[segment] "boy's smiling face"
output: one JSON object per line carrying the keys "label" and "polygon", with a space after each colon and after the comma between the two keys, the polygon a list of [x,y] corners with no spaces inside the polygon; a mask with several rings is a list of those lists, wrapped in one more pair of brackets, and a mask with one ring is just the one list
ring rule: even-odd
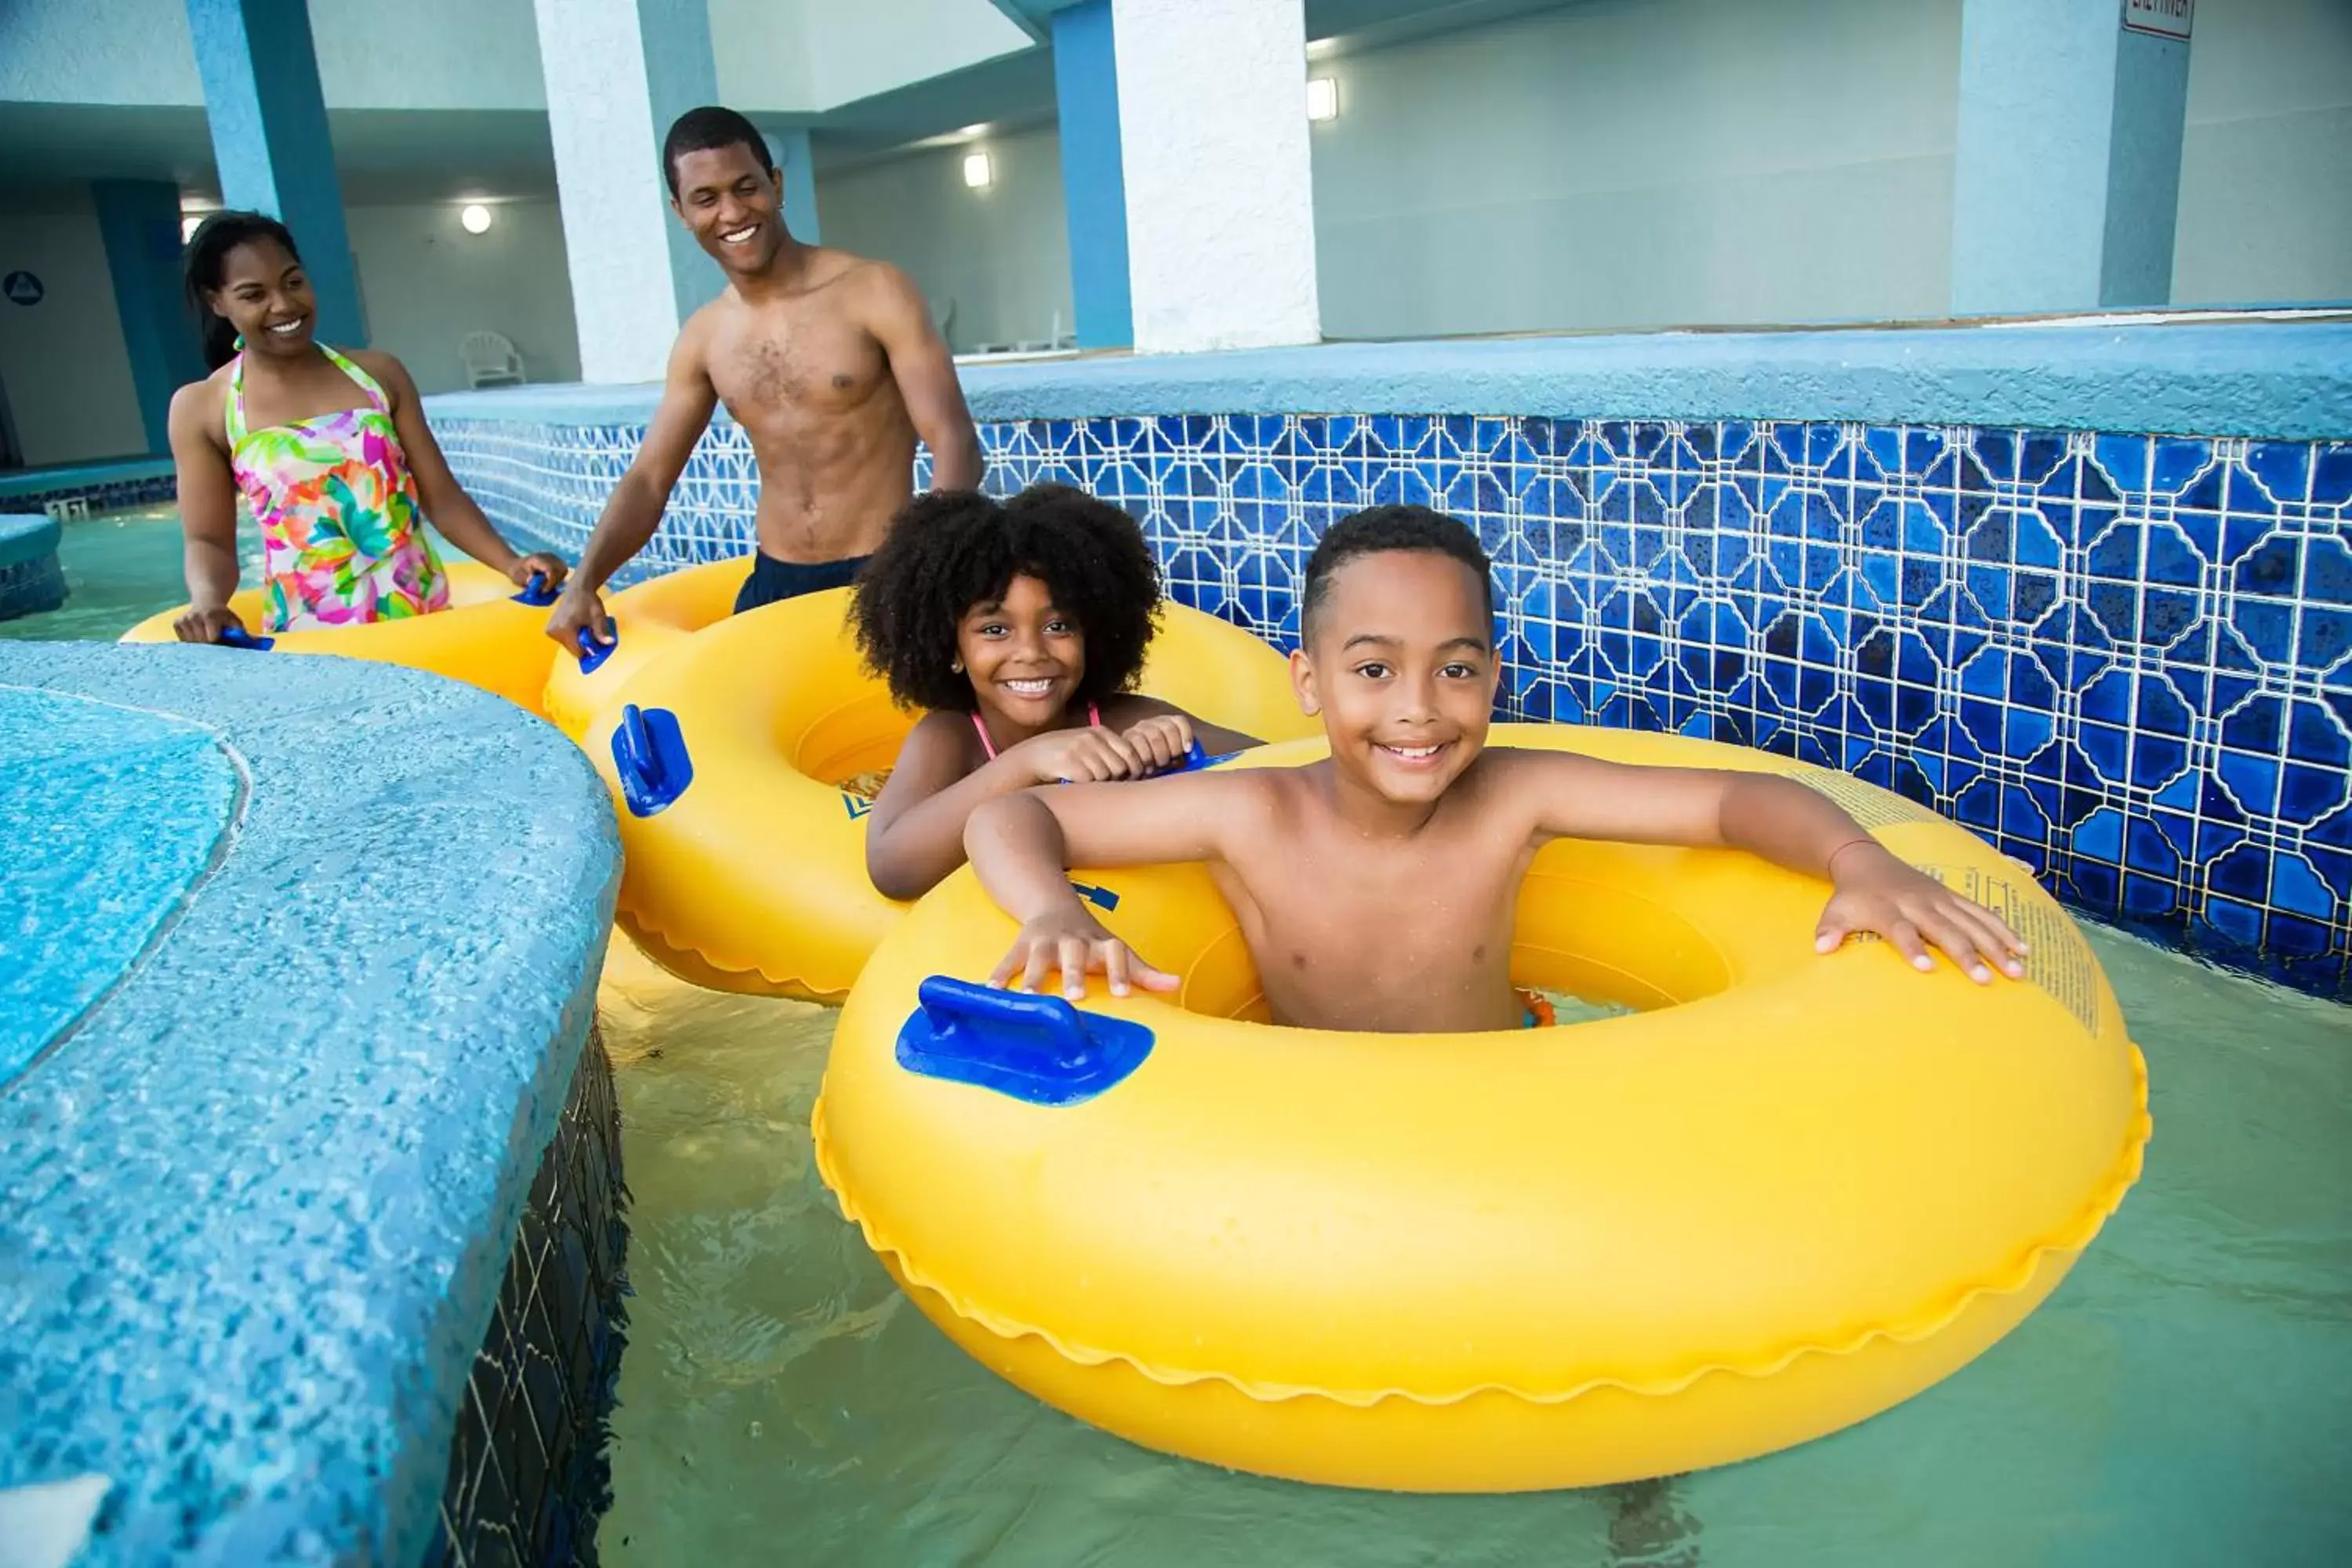
{"label": "boy's smiling face", "polygon": [[1498,676],[1486,587],[1467,565],[1438,551],[1383,551],[1350,559],[1333,573],[1293,664],[1294,682],[1304,710],[1322,717],[1335,765],[1350,780],[1395,805],[1433,805],[1475,759],[1489,727]]}

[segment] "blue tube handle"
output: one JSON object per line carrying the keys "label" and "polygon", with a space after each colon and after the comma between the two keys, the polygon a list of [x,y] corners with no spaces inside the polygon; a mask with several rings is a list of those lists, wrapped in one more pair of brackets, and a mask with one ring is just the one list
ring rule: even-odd
{"label": "blue tube handle", "polygon": [[[1208,757],[1201,742],[1196,737],[1191,743],[1185,755],[1173,764],[1152,776],[1157,777],[1200,770],[1223,759]],[[1066,784],[1076,782],[1064,777],[1059,783]]]}
{"label": "blue tube handle", "polygon": [[255,651],[267,651],[274,647],[275,638],[253,634],[241,626],[227,626],[221,629],[216,640],[220,646]]}
{"label": "blue tube handle", "polygon": [[534,571],[523,590],[510,596],[514,602],[531,607],[550,607],[556,602],[557,595],[550,586],[545,574]]}
{"label": "blue tube handle", "polygon": [[677,801],[694,782],[692,759],[676,713],[661,708],[645,709],[632,703],[625,705],[610,741],[613,760],[626,807],[636,817],[653,816]]}
{"label": "blue tube handle", "polygon": [[616,750],[625,756],[628,764],[648,788],[658,790],[665,781],[661,757],[642,709],[635,703],[625,705],[619,733],[616,739]]}
{"label": "blue tube handle", "polygon": [[964,1025],[1031,1031],[1035,1043],[1050,1047],[1048,1053],[1056,1062],[1083,1058],[1090,1047],[1076,1007],[1058,995],[1017,992],[933,974],[919,984],[918,1000],[936,1032]]}
{"label": "blue tube handle", "polygon": [[1151,1030],[1132,1021],[1081,1012],[1061,996],[1016,993],[934,974],[919,983],[918,1007],[902,1026],[896,1044],[897,1062],[910,1073],[976,1086],[1033,1105],[1060,1107],[1080,1104],[1101,1094],[1131,1074],[1152,1051]]}
{"label": "blue tube handle", "polygon": [[582,674],[593,674],[618,647],[619,633],[617,620],[609,622],[612,642],[598,643],[592,628],[583,626],[578,631],[579,666]]}

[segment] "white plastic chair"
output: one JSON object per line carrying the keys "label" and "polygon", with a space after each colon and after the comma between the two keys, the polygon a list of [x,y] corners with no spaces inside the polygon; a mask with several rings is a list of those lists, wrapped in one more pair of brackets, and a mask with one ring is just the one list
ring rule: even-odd
{"label": "white plastic chair", "polygon": [[523,384],[526,378],[522,360],[511,341],[499,332],[485,330],[469,332],[461,340],[461,355],[470,387]]}

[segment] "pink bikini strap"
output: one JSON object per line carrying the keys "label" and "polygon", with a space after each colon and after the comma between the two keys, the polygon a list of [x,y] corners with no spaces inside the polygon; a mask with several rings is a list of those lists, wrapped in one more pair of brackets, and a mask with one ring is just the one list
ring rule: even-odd
{"label": "pink bikini strap", "polygon": [[[975,711],[970,716],[983,747],[987,760],[993,762],[998,754],[982,715]],[[1089,728],[1101,728],[1102,724],[1097,705],[1090,701],[1088,708]]]}

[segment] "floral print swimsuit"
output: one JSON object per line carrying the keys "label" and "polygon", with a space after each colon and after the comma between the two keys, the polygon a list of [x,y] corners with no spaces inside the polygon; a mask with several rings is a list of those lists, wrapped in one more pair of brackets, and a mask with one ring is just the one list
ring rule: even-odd
{"label": "floral print swimsuit", "polygon": [[415,485],[381,384],[346,357],[321,343],[321,352],[365,393],[369,404],[249,432],[245,421],[242,354],[232,368],[225,415],[232,473],[264,536],[264,630],[271,633],[415,616],[448,607],[447,574],[425,530]]}

